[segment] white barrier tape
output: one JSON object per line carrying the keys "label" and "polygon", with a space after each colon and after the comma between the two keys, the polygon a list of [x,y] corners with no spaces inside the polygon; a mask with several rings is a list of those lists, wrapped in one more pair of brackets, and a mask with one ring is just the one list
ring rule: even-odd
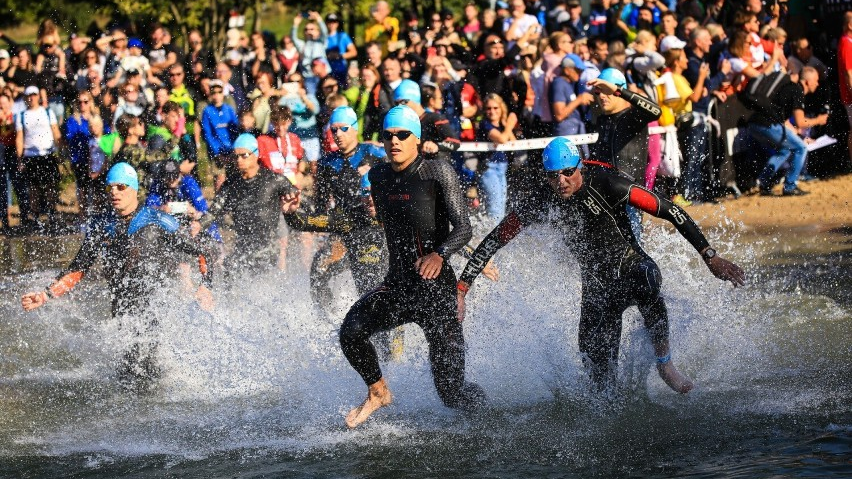
{"label": "white barrier tape", "polygon": [[[491,142],[462,142],[458,151],[463,152],[511,151],[539,149],[545,148],[551,141],[558,137],[548,137],[544,138],[539,138],[513,141],[500,144],[496,144]],[[576,145],[583,145],[596,143],[598,139],[598,133],[589,133],[591,134],[573,135],[567,135],[562,137],[569,139]],[[676,132],[677,128],[673,126],[655,126],[648,129],[648,134],[662,134],[670,132]]]}
{"label": "white barrier tape", "polygon": [[[508,151],[543,149],[556,137],[549,137],[545,138],[540,138],[524,140],[519,140],[498,144],[490,142],[462,142],[458,151],[467,152]],[[598,139],[598,133],[575,135],[564,136],[577,145],[594,144]]]}

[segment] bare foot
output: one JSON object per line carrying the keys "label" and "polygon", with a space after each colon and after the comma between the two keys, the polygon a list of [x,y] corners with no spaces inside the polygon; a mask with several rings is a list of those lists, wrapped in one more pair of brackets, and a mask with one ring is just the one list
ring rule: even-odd
{"label": "bare foot", "polygon": [[356,427],[362,423],[374,412],[380,408],[391,404],[392,400],[392,395],[386,383],[384,377],[375,383],[369,386],[368,396],[362,404],[350,411],[345,420],[346,424],[350,429]]}
{"label": "bare foot", "polygon": [[694,386],[693,382],[676,368],[671,361],[664,364],[658,364],[657,369],[660,376],[669,387],[678,393],[685,394],[692,390]]}

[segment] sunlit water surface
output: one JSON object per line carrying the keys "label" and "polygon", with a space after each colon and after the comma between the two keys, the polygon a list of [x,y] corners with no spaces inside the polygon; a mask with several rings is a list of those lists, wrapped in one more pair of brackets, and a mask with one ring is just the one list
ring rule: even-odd
{"label": "sunlit water surface", "polygon": [[318,320],[309,301],[307,275],[296,260],[288,271],[251,279],[230,292],[219,291],[217,309],[211,317],[182,299],[168,299],[157,334],[164,377],[151,392],[140,395],[122,391],[116,384],[114,362],[128,342],[127,328],[109,317],[107,296],[100,280],[86,280],[71,294],[32,313],[22,313],[18,298],[27,290],[44,287],[75,252],[79,238],[4,239],[0,253],[0,477],[540,477],[593,476],[692,477],[849,476],[852,472],[852,240],[849,231],[798,231],[775,234],[740,233],[731,225],[707,232],[717,250],[749,270],[749,286],[736,290],[714,278],[680,235],[655,225],[647,229],[646,246],[663,270],[675,361],[698,385],[687,397],[674,394],[656,376],[651,348],[635,307],[625,314],[617,398],[605,402],[587,393],[576,345],[580,285],[575,262],[549,230],[533,228],[496,255],[503,277],[497,284],[481,278],[469,296],[466,326],[468,377],[485,388],[491,402],[484,411],[466,414],[444,408],[432,387],[424,338],[416,326],[406,326],[403,357],[383,367],[396,401],[353,432],[342,426],[345,413],[363,399],[366,388],[341,354],[337,340],[339,321],[356,296],[348,272],[335,280],[337,320]]}

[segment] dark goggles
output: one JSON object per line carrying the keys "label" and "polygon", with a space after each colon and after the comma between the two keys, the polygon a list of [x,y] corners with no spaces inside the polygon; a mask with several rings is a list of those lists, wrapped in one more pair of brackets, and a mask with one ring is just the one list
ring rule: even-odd
{"label": "dark goggles", "polygon": [[577,170],[577,166],[572,168],[566,168],[558,170],[549,171],[545,172],[547,178],[553,180],[558,179],[560,175],[567,177],[572,177]]}
{"label": "dark goggles", "polygon": [[396,137],[400,140],[403,141],[407,140],[413,133],[409,131],[402,130],[397,132],[383,131],[382,134],[382,140],[389,141]]}

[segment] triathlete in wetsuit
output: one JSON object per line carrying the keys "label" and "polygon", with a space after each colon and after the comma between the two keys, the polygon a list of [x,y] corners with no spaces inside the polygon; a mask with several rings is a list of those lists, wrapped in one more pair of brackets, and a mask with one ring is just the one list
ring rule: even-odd
{"label": "triathlete in wetsuit", "polygon": [[[347,251],[346,258],[352,271],[358,293],[363,294],[378,285],[386,272],[387,258],[383,232],[375,218],[370,216],[364,205],[361,192],[361,178],[373,165],[385,161],[385,151],[382,147],[366,143],[358,144],[357,115],[351,107],[343,106],[335,109],[330,116],[329,125],[339,150],[322,157],[318,163],[315,191],[316,204],[313,212],[298,211],[285,216],[289,226],[301,231],[329,232],[338,234]],[[316,254],[312,263],[310,277],[311,294],[315,304],[321,311],[323,305],[331,304],[332,294],[329,284],[331,278],[344,269],[343,261],[331,261],[333,241],[329,241]]]}
{"label": "triathlete in wetsuit", "polygon": [[744,283],[744,274],[740,268],[717,255],[694,222],[681,208],[638,185],[613,168],[591,163],[580,169],[580,153],[571,141],[561,137],[552,141],[543,152],[545,170],[548,174],[548,182],[555,195],[537,211],[513,211],[483,240],[468,263],[459,281],[459,316],[463,317],[464,295],[485,263],[525,227],[540,217],[541,209],[550,209],[556,216],[551,220],[579,262],[582,282],[582,298],[579,331],[579,348],[593,381],[600,387],[608,387],[614,381],[622,324],[622,314],[630,305],[637,305],[653,342],[660,375],[672,389],[685,394],[693,387],[691,381],[677,371],[671,361],[667,310],[663,299],[660,295],[661,275],[657,265],[640,246],[632,232],[625,206],[630,205],[657,217],[669,220],[702,256],[711,272],[720,279],[731,281],[736,286]]}
{"label": "triathlete in wetsuit", "polygon": [[446,259],[471,239],[471,228],[454,170],[447,162],[425,161],[418,155],[418,145],[421,132],[420,121],[415,112],[406,106],[396,106],[389,111],[384,120],[383,140],[391,163],[376,165],[369,173],[377,214],[384,227],[389,251],[389,270],[383,284],[354,304],[345,318],[340,331],[340,341],[344,355],[369,387],[367,400],[347,415],[346,422],[349,427],[354,427],[366,420],[375,410],[390,403],[392,397],[381,371],[376,352],[368,338],[376,332],[414,321],[422,328],[427,341],[434,383],[441,399],[448,407],[469,409],[484,403],[484,392],[476,385],[465,381],[464,339],[461,324],[455,320],[456,301],[454,272]]}
{"label": "triathlete in wetsuit", "polygon": [[453,130],[447,118],[440,113],[425,110],[421,103],[421,88],[415,81],[404,79],[394,91],[394,103],[398,105],[403,104],[415,111],[419,117],[422,129],[421,138],[421,156],[427,160],[442,160],[452,163],[451,153],[457,151],[461,145],[460,140]]}
{"label": "triathlete in wetsuit", "polygon": [[[149,303],[155,291],[169,286],[165,281],[173,276],[181,254],[189,254],[198,258],[198,265],[202,275],[202,283],[196,295],[204,308],[212,307],[212,297],[209,290],[212,280],[211,266],[216,260],[217,249],[212,240],[203,235],[191,239],[186,228],[181,228],[176,219],[165,213],[139,204],[137,193],[139,186],[137,173],[128,163],[118,163],[111,168],[106,178],[113,208],[109,213],[92,218],[82,245],[72,262],[45,291],[28,293],[21,298],[24,309],[31,310],[40,307],[50,298],[59,297],[72,289],[100,258],[112,298],[112,317],[143,317],[146,331],[133,331],[138,336],[157,326],[156,312],[151,310]],[[120,377],[128,386],[143,387],[160,373],[152,358],[156,345],[139,342],[133,345],[125,355],[119,370]]]}
{"label": "triathlete in wetsuit", "polygon": [[278,223],[285,202],[293,206],[298,197],[298,191],[287,178],[260,167],[257,154],[258,150],[256,138],[249,134],[241,134],[234,143],[234,149],[240,174],[227,178],[213,200],[209,212],[200,218],[201,227],[207,230],[214,221],[221,224],[225,214],[232,215],[235,240],[233,251],[225,259],[225,267],[228,274],[238,271],[261,271],[274,267],[277,263],[278,249],[276,239]]}
{"label": "triathlete in wetsuit", "polygon": [[[632,92],[626,88],[627,84],[623,73],[616,69],[609,68],[602,71],[598,78],[590,81],[588,85],[597,97],[597,103],[602,114],[598,116],[590,130],[599,134],[597,142],[589,146],[590,159],[605,162],[617,168],[628,175],[634,181],[644,185],[645,172],[648,162],[648,123],[658,119],[662,112],[659,106],[648,98]],[[641,213],[633,208],[628,208],[634,234],[639,235],[641,231]]]}

